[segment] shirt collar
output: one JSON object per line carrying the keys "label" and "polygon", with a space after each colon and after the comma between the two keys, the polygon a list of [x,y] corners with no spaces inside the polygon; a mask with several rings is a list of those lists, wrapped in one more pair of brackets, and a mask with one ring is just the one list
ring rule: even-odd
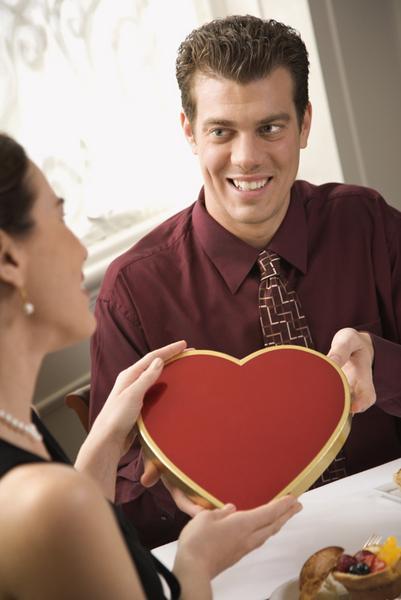
{"label": "shirt collar", "polygon": [[275,252],[281,257],[304,274],[307,272],[307,228],[305,208],[302,196],[299,192],[299,188],[296,181],[292,188],[290,202],[287,212],[279,228],[268,245],[267,248]]}
{"label": "shirt collar", "polygon": [[[210,216],[206,210],[204,200],[204,191],[202,187],[193,211],[193,224],[195,233],[204,251],[218,270],[233,294],[235,294],[257,261],[260,250],[254,248],[241,240],[228,231]],[[275,252],[305,274],[307,266],[307,240],[305,210],[301,199],[295,198],[296,194],[292,191],[289,207],[285,217],[277,232],[267,247]]]}

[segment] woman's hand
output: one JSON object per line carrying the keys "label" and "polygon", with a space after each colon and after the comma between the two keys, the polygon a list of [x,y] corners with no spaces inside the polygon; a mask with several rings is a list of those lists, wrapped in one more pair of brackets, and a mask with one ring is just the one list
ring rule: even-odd
{"label": "woman's hand", "polygon": [[133,365],[120,373],[108,398],[92,427],[78,454],[75,464],[76,469],[85,472],[98,482],[103,493],[109,500],[114,501],[117,469],[120,458],[129,450],[136,435],[136,421],[142,408],[144,395],[151,386],[156,382],[162,371],[165,362],[186,349],[186,341],[179,341],[149,353]]}
{"label": "woman's hand", "polygon": [[186,341],[178,341],[149,353],[137,362],[120,373],[108,398],[92,427],[91,434],[97,431],[107,432],[107,437],[121,446],[121,457],[129,450],[136,436],[136,422],[142,408],[144,395],[157,380],[161,373],[165,362],[186,349]]}
{"label": "woman's hand", "polygon": [[274,500],[267,504],[251,510],[243,511],[237,511],[233,505],[229,504],[220,509],[202,511],[187,524],[180,535],[175,565],[174,569],[184,586],[187,581],[189,586],[191,576],[203,577],[205,582],[211,579],[235,563],[248,553],[261,545],[271,536],[278,532],[288,519],[298,512],[302,507],[295,497],[286,496],[282,498]]}

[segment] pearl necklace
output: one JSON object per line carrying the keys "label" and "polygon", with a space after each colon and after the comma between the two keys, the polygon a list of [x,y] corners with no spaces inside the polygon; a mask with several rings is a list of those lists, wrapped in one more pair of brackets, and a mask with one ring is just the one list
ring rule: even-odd
{"label": "pearl necklace", "polygon": [[35,425],[32,423],[26,423],[18,419],[11,414],[7,412],[3,409],[0,409],[0,420],[4,422],[8,426],[16,431],[21,434],[31,438],[33,441],[38,442],[42,441],[42,436]]}

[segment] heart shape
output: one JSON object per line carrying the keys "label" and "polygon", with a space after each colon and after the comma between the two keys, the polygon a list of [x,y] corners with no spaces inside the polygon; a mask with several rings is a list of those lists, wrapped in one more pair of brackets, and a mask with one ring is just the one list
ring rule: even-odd
{"label": "heart shape", "polygon": [[308,489],[335,457],[350,432],[350,393],[345,376],[337,365],[316,351],[295,346],[280,346],[260,350],[240,360],[219,352],[196,350],[186,352],[168,363],[158,381],[147,393],[138,426],[144,451],[173,482],[181,487],[195,501],[207,507],[220,507],[227,502],[232,502],[240,509],[248,509],[290,492],[298,495]]}

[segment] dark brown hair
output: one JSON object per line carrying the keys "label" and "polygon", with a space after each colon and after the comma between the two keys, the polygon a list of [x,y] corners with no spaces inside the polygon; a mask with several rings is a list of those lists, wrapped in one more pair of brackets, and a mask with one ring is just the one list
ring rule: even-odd
{"label": "dark brown hair", "polygon": [[231,16],[211,21],[192,31],[179,47],[176,63],[176,77],[180,89],[183,111],[192,123],[196,117],[196,103],[192,95],[193,79],[198,72],[214,77],[221,77],[245,84],[264,77],[278,67],[284,67],[290,72],[294,85],[294,102],[300,126],[308,103],[308,84],[309,62],[306,47],[299,34],[292,28],[274,20],[264,20],[247,14],[246,16]]}
{"label": "dark brown hair", "polygon": [[15,235],[22,235],[29,232],[34,225],[31,215],[31,211],[34,201],[34,192],[29,189],[26,180],[29,163],[28,158],[23,147],[8,135],[0,133],[0,228],[9,233]]}

